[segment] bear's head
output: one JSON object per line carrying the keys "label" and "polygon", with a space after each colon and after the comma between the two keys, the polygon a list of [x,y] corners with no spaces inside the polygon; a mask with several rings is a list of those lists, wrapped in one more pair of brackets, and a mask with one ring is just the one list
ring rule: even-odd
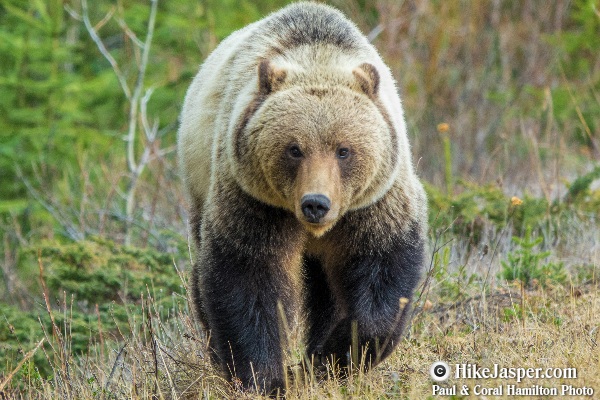
{"label": "bear's head", "polygon": [[397,162],[398,139],[378,99],[379,74],[372,64],[362,64],[346,70],[298,71],[282,69],[263,59],[258,68],[258,94],[249,109],[252,113],[240,135],[233,140],[237,161],[236,176],[244,189],[258,199],[272,205],[290,210],[307,230],[318,237],[331,228],[347,211],[367,206],[382,196],[393,180]]}

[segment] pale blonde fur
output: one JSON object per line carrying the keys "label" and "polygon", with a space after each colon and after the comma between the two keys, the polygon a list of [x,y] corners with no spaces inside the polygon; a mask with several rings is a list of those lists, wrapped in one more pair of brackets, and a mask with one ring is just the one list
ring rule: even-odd
{"label": "pale blonde fur", "polygon": [[[241,164],[236,157],[236,130],[249,106],[257,100],[259,85],[257,67],[261,60],[267,59],[273,67],[286,72],[280,91],[286,91],[287,95],[277,100],[282,104],[290,100],[290,110],[306,88],[329,90],[341,99],[339,103],[332,102],[332,115],[345,113],[349,115],[364,111],[363,115],[356,115],[367,126],[385,126],[385,117],[373,104],[361,103],[360,110],[354,110],[347,100],[348,93],[336,88],[360,87],[355,72],[364,80],[365,73],[357,70],[361,64],[368,63],[375,67],[380,77],[377,100],[395,130],[397,143],[390,142],[391,137],[374,138],[379,142],[366,145],[381,149],[382,156],[372,156],[371,175],[340,208],[341,213],[366,207],[381,199],[396,182],[411,199],[425,200],[422,187],[413,169],[401,102],[391,73],[375,49],[351,22],[340,13],[332,8],[314,3],[303,3],[293,6],[309,11],[317,7],[319,12],[334,16],[331,20],[331,29],[343,32],[340,36],[349,36],[353,46],[343,46],[325,41],[315,44],[295,42],[293,37],[282,39],[285,34],[273,28],[273,24],[287,8],[232,34],[209,56],[194,79],[186,95],[178,137],[178,146],[182,174],[195,212],[200,212],[211,192],[211,187],[224,177],[233,178],[244,191],[263,202],[297,212],[297,206],[278,191],[268,177],[260,176],[261,160],[252,160]],[[258,112],[249,119],[248,126],[254,127],[268,122],[270,115]],[[390,148],[396,149],[396,162],[391,170],[387,164],[391,158],[385,152]],[[414,204],[409,205],[415,208],[413,215],[423,218],[424,205]],[[266,105],[277,93],[262,100]],[[301,125],[303,121],[295,121],[291,123]],[[274,133],[272,140],[279,140]]]}

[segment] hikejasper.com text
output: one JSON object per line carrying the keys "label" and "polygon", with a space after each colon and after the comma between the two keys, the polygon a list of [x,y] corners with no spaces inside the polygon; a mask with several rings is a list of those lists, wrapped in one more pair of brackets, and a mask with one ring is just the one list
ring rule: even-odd
{"label": "hikejasper.com text", "polygon": [[575,368],[535,368],[513,367],[501,367],[495,363],[492,368],[486,367],[481,367],[476,364],[467,364],[455,364],[453,369],[455,378],[460,379],[507,379],[516,380],[519,384],[524,378],[533,379],[549,379],[553,378],[572,379],[577,378],[577,372]]}

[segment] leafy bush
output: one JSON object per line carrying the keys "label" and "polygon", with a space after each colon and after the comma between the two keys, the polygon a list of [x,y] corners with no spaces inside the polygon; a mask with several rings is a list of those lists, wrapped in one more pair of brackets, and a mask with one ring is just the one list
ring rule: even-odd
{"label": "leafy bush", "polygon": [[458,181],[463,191],[457,195],[446,195],[432,185],[424,184],[427,192],[429,201],[429,220],[432,227],[437,228],[449,228],[454,233],[468,236],[473,242],[477,243],[485,225],[490,223],[498,227],[504,226],[507,220],[509,209],[510,201],[498,186],[491,185],[479,186],[462,181]]}

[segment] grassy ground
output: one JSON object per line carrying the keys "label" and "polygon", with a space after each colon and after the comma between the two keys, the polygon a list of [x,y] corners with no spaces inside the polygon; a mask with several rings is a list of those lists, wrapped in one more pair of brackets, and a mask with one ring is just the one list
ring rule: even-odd
{"label": "grassy ground", "polygon": [[[506,384],[528,389],[536,385],[561,390],[563,385],[592,388],[599,394],[600,341],[600,289],[598,277],[600,273],[600,233],[594,224],[578,221],[573,217],[562,226],[564,233],[544,247],[537,237],[548,243],[555,232],[548,231],[524,241],[511,239],[507,229],[485,229],[478,245],[447,232],[432,238],[432,257],[427,276],[420,288],[412,326],[406,337],[384,363],[368,373],[351,375],[348,380],[316,378],[299,364],[302,345],[296,330],[290,333],[293,345],[289,350],[289,362],[295,378],[290,380],[288,398],[309,399],[326,398],[341,399],[426,398],[433,395],[433,381],[428,373],[431,364],[440,360],[451,364],[476,364],[480,367],[533,368],[576,368],[577,379],[544,378],[508,379],[470,379],[452,376],[441,387],[490,387],[504,386],[503,397],[507,397]],[[27,361],[22,365],[13,365],[0,379],[3,396],[31,399],[69,398],[83,399],[102,398],[257,398],[254,394],[243,393],[219,377],[206,358],[206,337],[191,318],[185,292],[162,291],[148,284],[139,299],[125,297],[113,304],[112,319],[92,319],[84,349],[75,350],[77,321],[73,309],[78,307],[66,297],[54,300],[58,305],[45,304],[42,308],[51,309],[52,321],[31,337],[31,344],[22,343],[23,354],[35,346],[40,339],[45,341],[37,351],[50,366],[49,378],[43,378],[29,354],[14,358]],[[545,271],[525,284],[525,280],[506,281],[501,271],[517,266],[519,257],[537,257],[541,260],[528,272]],[[40,264],[46,264],[43,281],[51,281],[53,258],[41,257]],[[546,265],[561,265],[563,274],[547,273]],[[125,308],[125,320],[119,318],[118,302]],[[181,286],[185,286],[186,274],[179,274]],[[550,248],[554,253],[548,258],[544,248]],[[97,260],[102,252],[94,247]]]}

